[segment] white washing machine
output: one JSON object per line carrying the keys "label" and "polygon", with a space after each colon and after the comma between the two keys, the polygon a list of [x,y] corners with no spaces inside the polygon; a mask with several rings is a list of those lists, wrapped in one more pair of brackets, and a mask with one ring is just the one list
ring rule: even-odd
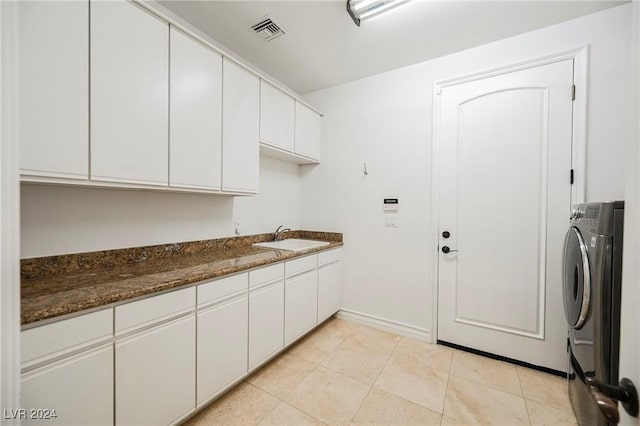
{"label": "white washing machine", "polygon": [[569,378],[569,396],[578,421],[583,426],[605,426],[617,423],[618,410],[616,398],[611,393],[618,384],[621,276],[622,270],[622,247],[624,202],[613,202],[580,204],[575,207],[571,219],[571,225],[565,239],[563,288],[565,312],[569,327],[568,350],[571,370]]}

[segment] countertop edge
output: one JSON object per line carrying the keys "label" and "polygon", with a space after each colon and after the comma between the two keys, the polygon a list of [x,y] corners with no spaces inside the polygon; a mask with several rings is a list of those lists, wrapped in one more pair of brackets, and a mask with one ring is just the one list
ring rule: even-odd
{"label": "countertop edge", "polygon": [[[259,248],[266,253],[273,252],[273,258],[240,265],[225,270],[223,269],[213,270],[209,273],[190,275],[186,272],[184,277],[161,282],[152,288],[141,288],[136,291],[127,291],[116,295],[106,296],[98,300],[90,299],[77,302],[70,302],[62,308],[45,308],[24,313],[24,309],[21,309],[21,326],[23,330],[67,319],[93,311],[114,307],[163,293],[187,288],[235,274],[275,264],[296,258],[335,249],[344,246],[343,242],[330,242],[329,246],[316,247],[297,252],[265,248]],[[57,293],[31,298],[22,298],[21,304],[29,303],[29,300],[45,297],[54,297]],[[239,260],[244,256],[238,256]]]}

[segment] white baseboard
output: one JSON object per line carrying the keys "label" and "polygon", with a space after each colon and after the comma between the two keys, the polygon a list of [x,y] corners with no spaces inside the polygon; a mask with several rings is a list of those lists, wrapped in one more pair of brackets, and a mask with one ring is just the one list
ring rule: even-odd
{"label": "white baseboard", "polygon": [[383,318],[346,309],[342,309],[337,312],[336,317],[386,331],[415,339],[433,343],[430,330]]}

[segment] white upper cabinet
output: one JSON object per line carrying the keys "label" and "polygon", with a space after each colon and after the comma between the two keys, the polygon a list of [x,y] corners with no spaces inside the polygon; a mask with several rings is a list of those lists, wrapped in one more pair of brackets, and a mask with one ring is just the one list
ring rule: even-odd
{"label": "white upper cabinet", "polygon": [[221,159],[222,153],[222,56],[204,45],[172,27],[170,34],[170,82],[171,86],[170,105],[170,148],[169,185],[175,187],[197,188],[217,190],[221,189],[222,167]]}
{"label": "white upper cabinet", "polygon": [[91,3],[91,177],[96,180],[167,186],[168,179],[169,39],[169,25],[133,3],[119,0],[115,1],[97,1]]}
{"label": "white upper cabinet", "polygon": [[21,171],[23,175],[88,179],[88,104],[89,100],[88,61],[89,52],[88,1],[73,2],[18,2],[19,24],[18,50],[19,60],[19,116]]}
{"label": "white upper cabinet", "polygon": [[295,102],[295,153],[319,161],[321,154],[321,116],[310,108],[299,102]]}
{"label": "white upper cabinet", "polygon": [[263,80],[261,80],[260,105],[260,142],[290,151],[294,151],[294,128],[295,100],[291,97]]}
{"label": "white upper cabinet", "polygon": [[22,181],[108,187],[143,188],[187,192],[204,192],[236,195],[259,193],[259,153],[299,164],[318,163],[320,156],[320,114],[243,66],[225,57],[212,46],[180,27],[171,25],[140,2],[123,0],[79,1],[18,1],[19,34],[17,48],[20,77],[18,96]]}
{"label": "white upper cabinet", "polygon": [[259,188],[259,144],[260,96],[260,81],[258,77],[230,60],[224,58],[223,63],[223,167],[222,187],[224,191],[251,193],[257,193]]}

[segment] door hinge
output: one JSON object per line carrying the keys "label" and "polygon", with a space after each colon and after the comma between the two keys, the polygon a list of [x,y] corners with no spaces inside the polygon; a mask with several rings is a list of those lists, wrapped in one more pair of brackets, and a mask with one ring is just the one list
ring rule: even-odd
{"label": "door hinge", "polygon": [[576,86],[574,85],[572,85],[572,95],[571,100],[574,101],[575,101],[576,97]]}
{"label": "door hinge", "polygon": [[574,184],[574,169],[571,169],[570,172],[570,184]]}

